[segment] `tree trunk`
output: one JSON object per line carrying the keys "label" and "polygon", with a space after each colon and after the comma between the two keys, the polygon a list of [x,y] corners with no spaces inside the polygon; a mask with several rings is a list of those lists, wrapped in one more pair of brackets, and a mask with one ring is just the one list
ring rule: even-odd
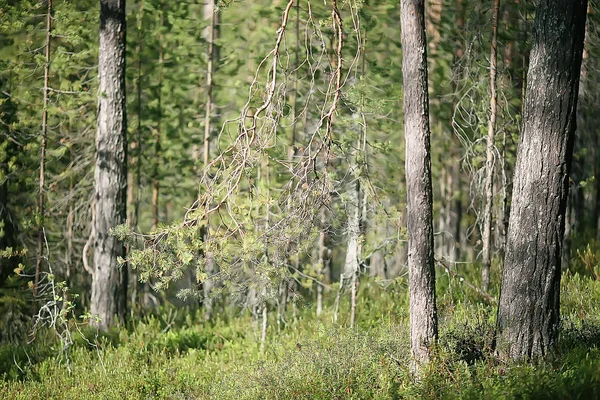
{"label": "tree trunk", "polygon": [[516,165],[506,253],[497,323],[499,353],[514,359],[526,359],[546,356],[557,343],[558,336],[562,241],[565,227],[565,213],[568,190],[568,178],[572,156],[579,77],[583,47],[587,0],[541,0],[536,11],[530,67],[527,78],[527,94]]}
{"label": "tree trunk", "polygon": [[[326,207],[322,207],[320,211],[320,220],[319,243],[318,252],[319,250],[318,260],[320,271],[319,269],[319,274],[323,277],[319,279],[325,283],[329,283],[329,276],[330,272],[329,265],[329,249],[327,243],[328,234],[327,231],[327,216]],[[320,284],[317,284],[317,300],[316,313],[317,317],[321,315],[323,308],[323,302],[324,286]]]}
{"label": "tree trunk", "polygon": [[114,324],[114,316],[124,321],[126,310],[126,296],[123,296],[123,286],[127,284],[126,269],[119,266],[117,259],[125,254],[124,244],[109,233],[110,229],[126,222],[127,180],[127,161],[125,61],[126,28],[124,0],[101,0],[100,24],[98,112],[97,121],[95,183],[95,209],[94,272],[92,286],[91,313],[99,317],[101,321],[94,323],[101,329],[105,330]]}
{"label": "tree trunk", "polygon": [[[347,215],[347,245],[345,261],[341,282],[345,279],[350,279],[351,287],[350,328],[354,327],[356,308],[357,284],[359,252],[360,218],[360,187],[358,177],[355,177],[355,173],[351,172],[350,176],[354,177],[354,181],[350,183],[348,193],[348,200],[346,205]],[[358,168],[354,160],[350,168],[354,169]],[[356,159],[356,153],[351,158]],[[342,288],[342,284],[340,284],[340,289]]]}
{"label": "tree trunk", "polygon": [[[158,67],[159,71],[158,82],[158,91],[157,98],[158,100],[157,125],[154,136],[154,162],[152,180],[152,208],[153,222],[152,229],[155,230],[160,222],[159,209],[160,186],[159,175],[161,153],[162,105],[163,72],[164,66],[164,52],[162,40],[162,34],[158,35],[159,44]],[[164,15],[161,11],[159,19],[159,27],[162,28],[164,24]]]}
{"label": "tree trunk", "polygon": [[410,310],[411,352],[416,361],[425,361],[429,359],[431,346],[437,337],[437,316],[435,286],[435,273],[433,252],[432,199],[431,165],[426,43],[424,13],[424,0],[401,0],[401,38],[403,53],[402,67],[404,87],[404,119],[406,150],[407,212],[408,220],[408,250]]}
{"label": "tree trunk", "polygon": [[46,18],[47,24],[45,50],[44,83],[43,96],[42,126],[41,139],[40,168],[39,180],[38,203],[39,222],[38,233],[38,242],[35,273],[34,280],[33,292],[34,298],[37,294],[40,274],[42,265],[43,251],[45,236],[44,228],[45,200],[45,175],[46,159],[47,137],[48,104],[49,96],[50,51],[50,46],[52,34],[53,7],[52,0],[47,0],[47,13]]}
{"label": "tree trunk", "polygon": [[[67,223],[66,238],[67,246],[65,256],[65,264],[66,268],[65,275],[65,279],[67,287],[70,287],[73,262],[74,251],[73,247],[74,235],[73,229],[75,220],[74,205],[74,199],[75,195],[74,188],[74,176],[71,172],[69,179],[68,210],[66,225]],[[74,169],[74,156],[73,143],[70,144],[69,151],[70,160],[69,169]]]}
{"label": "tree trunk", "polygon": [[[218,60],[218,49],[215,43],[218,38],[218,32],[219,14],[216,13],[216,1],[210,0],[205,3],[203,11],[205,20],[209,20],[209,24],[204,30],[203,35],[208,45],[207,56],[208,56],[206,84],[206,99],[205,122],[203,157],[203,164],[204,168],[208,167],[210,156],[210,147],[212,128],[212,111],[213,99],[212,95],[213,85],[213,76],[215,69],[215,61]],[[202,284],[204,312],[204,320],[209,321],[212,317],[214,300],[212,297],[212,293],[215,283],[212,277],[217,271],[213,256],[210,252],[204,251],[206,279]],[[207,225],[202,229],[203,241],[206,243],[208,239],[209,227],[209,220],[207,220]]]}
{"label": "tree trunk", "polygon": [[491,251],[492,223],[493,197],[494,156],[495,142],[495,134],[497,111],[497,94],[496,87],[498,19],[500,0],[494,0],[492,15],[492,35],[490,55],[490,115],[488,123],[486,175],[485,182],[485,195],[484,226],[482,240],[483,244],[482,253],[482,289],[485,293],[489,290],[490,282]]}
{"label": "tree trunk", "polygon": [[[136,91],[137,120],[136,135],[136,139],[131,145],[130,149],[136,151],[135,158],[130,156],[131,162],[131,172],[128,179],[128,211],[130,214],[128,217],[128,223],[133,230],[138,230],[139,214],[139,209],[141,185],[142,149],[142,123],[143,119],[142,110],[142,58],[143,36],[143,21],[144,1],[140,0],[137,18],[137,42],[136,46],[137,64]],[[139,284],[137,271],[130,269],[132,289],[131,292],[131,300],[133,305],[137,301]]]}

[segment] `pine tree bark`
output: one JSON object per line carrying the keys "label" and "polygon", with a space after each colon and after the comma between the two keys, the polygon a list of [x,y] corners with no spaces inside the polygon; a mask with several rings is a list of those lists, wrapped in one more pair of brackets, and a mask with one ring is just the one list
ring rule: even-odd
{"label": "pine tree bark", "polygon": [[433,248],[431,159],[430,146],[429,108],[427,74],[427,45],[425,33],[424,8],[424,0],[401,0],[401,38],[403,53],[402,65],[404,92],[404,121],[406,148],[406,159],[408,250],[410,309],[411,351],[416,361],[425,361],[429,359],[430,353],[429,349],[436,339],[438,331],[435,286],[435,276]]}
{"label": "pine tree bark", "polygon": [[534,25],[530,67],[527,78],[527,90],[522,129],[517,156],[505,262],[497,322],[497,352],[512,359],[528,359],[546,356],[556,345],[558,337],[562,241],[565,227],[565,213],[568,190],[568,180],[572,154],[580,69],[583,47],[587,0],[541,0],[538,6]]}
{"label": "pine tree bark", "polygon": [[91,313],[98,316],[100,321],[94,323],[103,331],[115,324],[115,314],[119,320],[124,320],[126,311],[126,299],[123,288],[127,283],[126,269],[119,266],[117,259],[125,254],[124,244],[109,233],[110,229],[126,222],[127,182],[127,148],[125,62],[125,35],[126,31],[125,10],[125,0],[101,0],[100,20],[99,73],[99,88],[96,142],[94,248],[94,270],[92,286]]}

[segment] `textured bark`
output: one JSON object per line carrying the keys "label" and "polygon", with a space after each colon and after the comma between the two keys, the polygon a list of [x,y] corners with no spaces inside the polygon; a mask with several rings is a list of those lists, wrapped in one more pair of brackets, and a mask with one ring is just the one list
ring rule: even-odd
{"label": "textured bark", "polygon": [[125,0],[101,0],[100,23],[99,70],[99,88],[96,145],[94,247],[94,272],[92,286],[91,313],[99,317],[100,321],[95,324],[101,329],[106,329],[115,323],[115,314],[120,320],[124,320],[126,309],[126,298],[123,294],[123,286],[127,284],[126,270],[118,265],[117,258],[124,255],[124,244],[108,233],[110,229],[126,222],[127,180],[127,157],[125,75]]}
{"label": "textured bark", "polygon": [[488,127],[486,157],[485,199],[484,219],[482,241],[482,289],[485,293],[489,290],[490,280],[491,252],[492,224],[493,196],[494,156],[495,140],[495,135],[497,111],[497,93],[496,89],[497,53],[498,19],[500,0],[494,0],[494,5],[492,11],[492,37],[490,49],[490,116],[488,122]]}
{"label": "textured bark", "polygon": [[541,0],[538,5],[533,33],[533,45],[527,81],[527,94],[516,165],[506,255],[498,313],[498,352],[514,359],[542,358],[556,345],[558,336],[561,264],[561,247],[565,225],[565,213],[568,190],[568,177],[572,155],[579,77],[583,47],[587,0]]}
{"label": "textured bark", "polygon": [[437,337],[437,319],[434,259],[433,252],[432,195],[429,114],[427,76],[427,59],[423,0],[401,0],[401,38],[403,53],[402,65],[404,92],[404,121],[406,148],[406,159],[408,250],[410,305],[411,352],[417,361],[423,361],[429,359],[429,349]]}

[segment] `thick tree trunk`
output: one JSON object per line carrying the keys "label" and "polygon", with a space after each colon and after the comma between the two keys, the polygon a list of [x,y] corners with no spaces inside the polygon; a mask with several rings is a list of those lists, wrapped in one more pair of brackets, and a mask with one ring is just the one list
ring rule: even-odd
{"label": "thick tree trunk", "polygon": [[124,255],[124,244],[109,233],[110,229],[126,222],[127,180],[127,160],[125,66],[125,34],[126,30],[125,13],[125,0],[101,0],[100,23],[98,112],[97,121],[95,180],[94,272],[92,286],[91,313],[98,316],[101,320],[95,324],[104,330],[113,325],[115,315],[121,320],[125,318],[127,296],[123,296],[123,286],[127,284],[126,269],[119,266],[117,259]]}
{"label": "thick tree trunk", "polygon": [[516,164],[506,254],[498,313],[498,352],[515,360],[544,356],[556,345],[558,336],[562,241],[565,225],[565,212],[568,190],[568,177],[572,155],[579,77],[583,47],[587,0],[541,0],[536,11],[526,102]]}
{"label": "thick tree trunk", "polygon": [[482,289],[485,293],[489,290],[490,282],[491,251],[493,197],[494,154],[495,144],[495,134],[497,111],[497,93],[496,88],[497,52],[498,19],[500,0],[494,0],[494,5],[492,11],[492,35],[490,55],[490,115],[488,123],[486,162],[485,197],[484,225],[482,240],[483,244],[482,253]]}
{"label": "thick tree trunk", "polygon": [[404,119],[406,150],[406,164],[408,235],[408,254],[409,276],[411,347],[412,356],[419,362],[429,359],[429,349],[437,337],[437,316],[435,286],[435,276],[433,248],[431,160],[427,72],[427,57],[423,0],[401,0],[401,38],[403,53],[402,67],[404,87]]}

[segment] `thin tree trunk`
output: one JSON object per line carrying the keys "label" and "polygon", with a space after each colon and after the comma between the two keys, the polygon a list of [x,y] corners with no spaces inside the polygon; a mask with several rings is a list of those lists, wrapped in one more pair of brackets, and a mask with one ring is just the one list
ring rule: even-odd
{"label": "thin tree trunk", "polygon": [[[329,274],[329,251],[327,245],[327,227],[326,229],[327,219],[326,208],[322,207],[320,211],[320,221],[319,244],[318,248],[319,254],[318,264],[320,269],[319,273],[323,276],[323,281],[327,282],[327,278]],[[324,289],[323,285],[317,284],[317,303],[316,314],[318,318],[323,310],[323,299]]]}
{"label": "thin tree trunk", "polygon": [[496,87],[497,65],[497,50],[498,20],[500,1],[494,0],[494,5],[492,11],[492,35],[490,55],[490,117],[488,122],[486,176],[485,183],[485,195],[486,197],[484,215],[484,223],[482,240],[483,244],[482,254],[483,258],[482,273],[482,291],[488,292],[490,284],[491,251],[493,196],[494,156],[495,142],[495,133],[497,114],[497,94]]}
{"label": "thin tree trunk", "polygon": [[453,228],[453,232],[454,238],[452,252],[452,261],[457,262],[460,260],[461,254],[461,248],[460,244],[462,231],[461,226],[463,213],[462,212],[462,202],[461,193],[463,193],[460,187],[461,183],[460,174],[460,170],[458,164],[456,164],[453,170],[453,174],[455,174],[456,192],[457,193],[454,197],[454,205],[455,215]]}
{"label": "thin tree trunk", "polygon": [[[461,239],[462,205],[462,181],[460,173],[461,157],[462,146],[457,135],[453,132],[451,135],[451,143],[450,160],[452,167],[449,176],[450,184],[448,201],[449,205],[448,216],[449,220],[446,224],[450,235],[452,235],[452,240],[448,240],[446,253],[450,262],[456,262],[460,259]],[[461,59],[464,55],[464,44],[461,37],[464,29],[465,15],[463,0],[456,1],[456,27],[457,37],[454,64],[452,72],[453,80],[452,84],[454,93],[458,93],[458,85],[460,70],[457,61]]]}
{"label": "thin tree trunk", "polygon": [[[341,279],[350,279],[351,287],[350,328],[354,327],[356,307],[358,264],[359,256],[358,252],[360,229],[360,189],[359,178],[356,176],[350,186],[346,208],[347,212],[347,235],[348,241],[344,269]],[[351,167],[353,169],[359,168],[354,160]],[[352,157],[356,161],[356,153]],[[349,175],[354,177],[355,173]]]}
{"label": "thin tree trunk", "polygon": [[100,23],[98,113],[97,119],[95,185],[95,212],[94,269],[91,302],[91,313],[98,316],[101,320],[93,324],[104,330],[113,325],[115,314],[121,322],[125,318],[127,298],[123,294],[123,286],[127,284],[126,268],[119,268],[117,259],[125,255],[124,244],[109,233],[110,229],[126,222],[127,188],[127,146],[125,60],[126,37],[125,0],[101,0]]}
{"label": "thin tree trunk", "polygon": [[[300,1],[298,0],[295,5],[295,11],[296,15],[295,24],[295,42],[294,65],[292,97],[290,101],[291,107],[292,134],[290,144],[288,151],[288,162],[292,166],[296,155],[296,146],[298,127],[298,123],[297,119],[298,115],[298,72],[299,66],[300,38]],[[287,306],[290,286],[293,282],[288,282],[285,277],[281,289],[280,318],[283,321]],[[299,266],[299,254],[296,254],[290,262],[295,264],[294,267],[297,270]],[[317,317],[321,310],[319,301],[320,285],[317,285]],[[291,197],[288,203],[288,210],[291,206]],[[286,247],[290,248],[291,243],[289,241]],[[318,251],[321,252],[320,246]]]}
{"label": "thin tree trunk", "polygon": [[[73,242],[74,238],[73,231],[74,219],[75,215],[74,210],[74,178],[71,172],[69,179],[68,211],[67,218],[67,226],[66,237],[67,247],[65,255],[65,266],[66,264],[65,278],[67,287],[70,287],[72,268],[72,262],[74,253],[73,246]],[[70,165],[71,170],[74,166],[74,159],[73,144],[69,147]]]}
{"label": "thin tree trunk", "polygon": [[[261,315],[262,317],[261,336],[260,349],[260,353],[263,354],[264,352],[266,342],[268,322],[268,312],[266,299],[263,298],[263,302],[261,307],[262,309]],[[263,295],[266,295],[266,292],[263,291]]]}
{"label": "thin tree trunk", "polygon": [[[38,242],[33,292],[34,298],[38,293],[38,288],[43,259],[44,236],[45,204],[45,177],[46,159],[47,137],[48,104],[49,98],[50,51],[50,47],[52,35],[53,5],[52,0],[47,0],[46,31],[45,55],[44,78],[43,101],[42,122],[41,139],[39,184],[38,195],[38,211],[39,215]],[[35,307],[35,312],[37,312],[37,307]]]}
{"label": "thin tree trunk", "polygon": [[558,337],[562,243],[565,226],[565,213],[568,191],[568,180],[572,155],[580,70],[584,40],[587,0],[541,0],[537,8],[533,34],[533,43],[522,129],[517,156],[506,254],[497,322],[499,354],[515,359],[526,359],[546,356],[556,345]]}
{"label": "thin tree trunk", "polygon": [[445,216],[450,206],[446,201],[448,196],[447,192],[449,191],[446,186],[447,182],[447,170],[448,166],[443,155],[439,159],[440,165],[440,177],[439,181],[440,193],[440,206],[438,218],[437,234],[434,238],[435,250],[439,257],[445,257],[445,251],[444,251],[446,243],[445,237],[447,230]]}
{"label": "thin tree trunk", "polygon": [[[345,264],[345,272],[351,275],[351,296],[350,319],[350,328],[354,327],[356,319],[356,310],[359,279],[359,262],[361,258],[361,245],[360,240],[364,227],[362,223],[363,219],[363,214],[362,193],[360,181],[362,167],[359,163],[359,153],[365,154],[366,150],[366,122],[364,118],[364,94],[361,99],[361,103],[359,112],[362,119],[362,125],[359,131],[359,136],[353,154],[351,155],[350,174],[354,179],[350,186],[348,204],[346,208],[348,211],[348,241]],[[362,50],[361,77],[365,75],[366,67],[365,51],[366,37],[366,32],[363,37]]]}
{"label": "thin tree trunk", "polygon": [[[204,30],[203,35],[208,44],[207,57],[208,55],[206,86],[205,128],[204,135],[203,163],[204,168],[208,168],[210,156],[210,147],[212,127],[212,111],[213,99],[212,95],[213,87],[213,76],[215,69],[215,62],[218,57],[217,47],[215,42],[218,38],[218,15],[215,8],[216,0],[208,0],[204,7],[204,18],[209,20],[209,26]],[[212,293],[215,283],[212,276],[217,272],[213,256],[210,252],[204,251],[205,265],[205,270],[207,278],[202,285],[203,292],[204,320],[207,321],[212,318],[214,300],[212,297]],[[204,244],[208,241],[209,227],[209,219],[202,231]]]}
{"label": "thin tree trunk", "polygon": [[[152,185],[153,189],[152,194],[152,207],[153,223],[152,228],[153,230],[157,228],[160,221],[159,210],[160,184],[159,175],[161,153],[162,119],[162,94],[163,82],[164,56],[164,52],[161,33],[158,37],[159,43],[159,49],[158,66],[159,70],[158,85],[158,92],[157,96],[158,100],[158,116],[157,127],[154,136],[154,163],[152,181]],[[161,11],[159,21],[159,27],[164,26],[164,15]]]}
{"label": "thin tree trunk", "polygon": [[[136,95],[137,117],[136,140],[131,144],[131,149],[136,150],[136,154],[135,158],[132,157],[132,172],[129,179],[128,209],[131,213],[128,219],[130,225],[132,229],[137,230],[139,218],[139,208],[141,185],[142,147],[142,123],[143,119],[142,110],[142,62],[143,34],[143,21],[144,1],[140,0],[137,18],[137,42],[136,46],[137,62]],[[137,300],[139,283],[138,282],[137,272],[131,269],[132,279],[131,301],[133,305]],[[135,174],[133,171],[133,167],[135,167]]]}
{"label": "thin tree trunk", "polygon": [[432,197],[429,112],[427,73],[427,45],[425,33],[424,8],[424,0],[401,0],[401,39],[403,51],[402,69],[404,86],[404,118],[406,149],[406,164],[408,235],[408,250],[410,309],[411,352],[416,362],[429,360],[430,348],[436,340],[438,331],[435,286],[435,273],[433,252]]}

